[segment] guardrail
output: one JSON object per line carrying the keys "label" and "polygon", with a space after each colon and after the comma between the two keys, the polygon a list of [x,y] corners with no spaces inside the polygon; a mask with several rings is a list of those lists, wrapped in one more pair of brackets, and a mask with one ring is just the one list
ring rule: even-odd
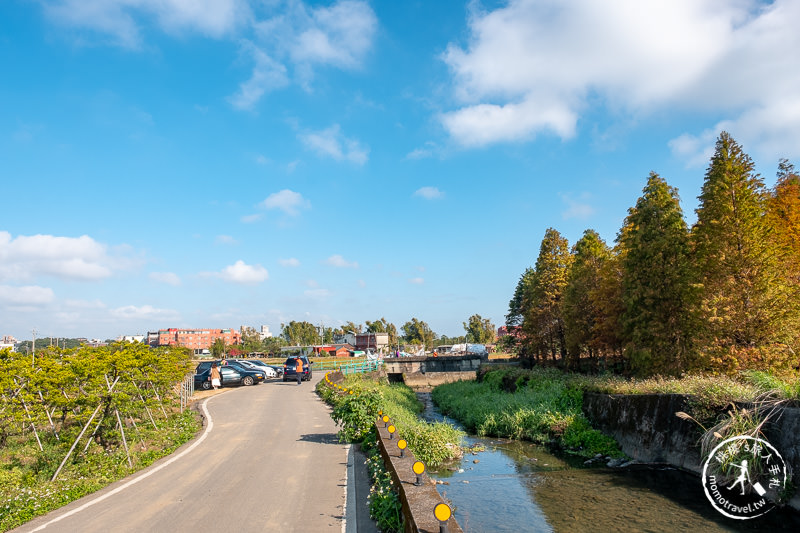
{"label": "guardrail", "polygon": [[343,375],[375,371],[383,365],[383,360],[364,360],[354,362],[332,361],[322,361],[314,362],[313,367],[313,371],[340,371]]}
{"label": "guardrail", "polygon": [[183,412],[189,404],[192,396],[194,393],[194,374],[190,373],[185,376],[180,386],[180,411]]}

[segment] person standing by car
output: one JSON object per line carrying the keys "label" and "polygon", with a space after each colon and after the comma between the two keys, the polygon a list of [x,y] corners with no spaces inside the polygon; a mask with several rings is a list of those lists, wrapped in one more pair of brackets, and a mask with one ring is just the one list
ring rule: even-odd
{"label": "person standing by car", "polygon": [[221,386],[220,372],[217,366],[216,362],[213,362],[210,371],[210,377],[212,386],[215,390]]}
{"label": "person standing by car", "polygon": [[295,365],[295,369],[297,382],[298,385],[301,385],[302,381],[303,369],[303,363],[301,358],[299,357],[298,357],[294,360],[296,361]]}

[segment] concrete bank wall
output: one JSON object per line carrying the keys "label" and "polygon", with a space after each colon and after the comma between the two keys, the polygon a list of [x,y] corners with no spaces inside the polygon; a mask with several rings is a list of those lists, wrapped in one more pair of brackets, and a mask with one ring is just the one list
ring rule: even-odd
{"label": "concrete bank wall", "polygon": [[[433,514],[434,506],[439,503],[447,503],[439,493],[432,481],[425,472],[422,477],[422,485],[415,486],[416,476],[411,468],[416,460],[411,452],[406,448],[404,457],[400,457],[400,451],[396,444],[398,440],[397,435],[390,441],[390,434],[384,427],[383,422],[377,422],[376,427],[379,437],[379,446],[387,469],[390,473],[399,493],[405,522],[405,533],[439,533],[440,525]],[[462,533],[462,529],[452,516],[447,523],[447,533]]]}
{"label": "concrete bank wall", "polygon": [[[613,394],[584,393],[583,411],[594,427],[615,438],[624,452],[633,459],[646,463],[664,463],[700,475],[702,471],[702,461],[699,441],[703,430],[694,422],[678,418],[675,413],[689,411],[688,404],[689,396],[674,394],[621,395]],[[800,408],[785,408],[780,418],[766,427],[765,434],[768,441],[775,447],[792,470],[795,486],[800,480]],[[800,511],[800,494],[796,494],[788,505]]]}
{"label": "concrete bank wall", "polygon": [[471,372],[428,372],[424,373],[420,372],[402,373],[403,383],[412,388],[430,388],[447,383],[458,381],[471,380],[476,380],[477,373],[473,371]]}

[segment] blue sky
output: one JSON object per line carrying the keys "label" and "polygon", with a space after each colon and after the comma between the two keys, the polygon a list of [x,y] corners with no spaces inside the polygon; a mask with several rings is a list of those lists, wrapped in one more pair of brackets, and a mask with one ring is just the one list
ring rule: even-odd
{"label": "blue sky", "polygon": [[169,327],[232,327],[269,325],[274,334],[291,319],[332,326],[385,318],[399,327],[413,317],[426,321],[438,335],[460,335],[469,316],[479,314],[500,326],[520,274],[534,263],[545,228],[554,227],[573,243],[590,227],[611,243],[652,170],[679,189],[688,222],[692,223],[705,169],[719,130],[728,130],[753,158],[767,185],[773,184],[779,157],[797,161],[800,151],[800,3],[698,0],[639,1],[383,2],[374,1],[182,0],[6,0],[0,4],[0,175],[4,199],[0,217],[0,333],[28,340],[34,327],[40,336],[111,338]]}

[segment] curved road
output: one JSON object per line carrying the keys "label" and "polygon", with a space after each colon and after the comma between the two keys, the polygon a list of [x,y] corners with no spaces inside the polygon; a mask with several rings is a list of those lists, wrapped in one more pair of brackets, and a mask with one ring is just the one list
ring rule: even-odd
{"label": "curved road", "polygon": [[320,374],[310,383],[273,381],[255,386],[225,390],[200,402],[200,408],[207,418],[200,436],[171,455],[140,472],[22,526],[14,531],[104,533],[115,532],[176,532],[211,533],[263,531],[343,532],[347,479],[348,446],[337,442],[335,425],[329,415],[330,409],[314,394],[314,385],[320,378]]}

